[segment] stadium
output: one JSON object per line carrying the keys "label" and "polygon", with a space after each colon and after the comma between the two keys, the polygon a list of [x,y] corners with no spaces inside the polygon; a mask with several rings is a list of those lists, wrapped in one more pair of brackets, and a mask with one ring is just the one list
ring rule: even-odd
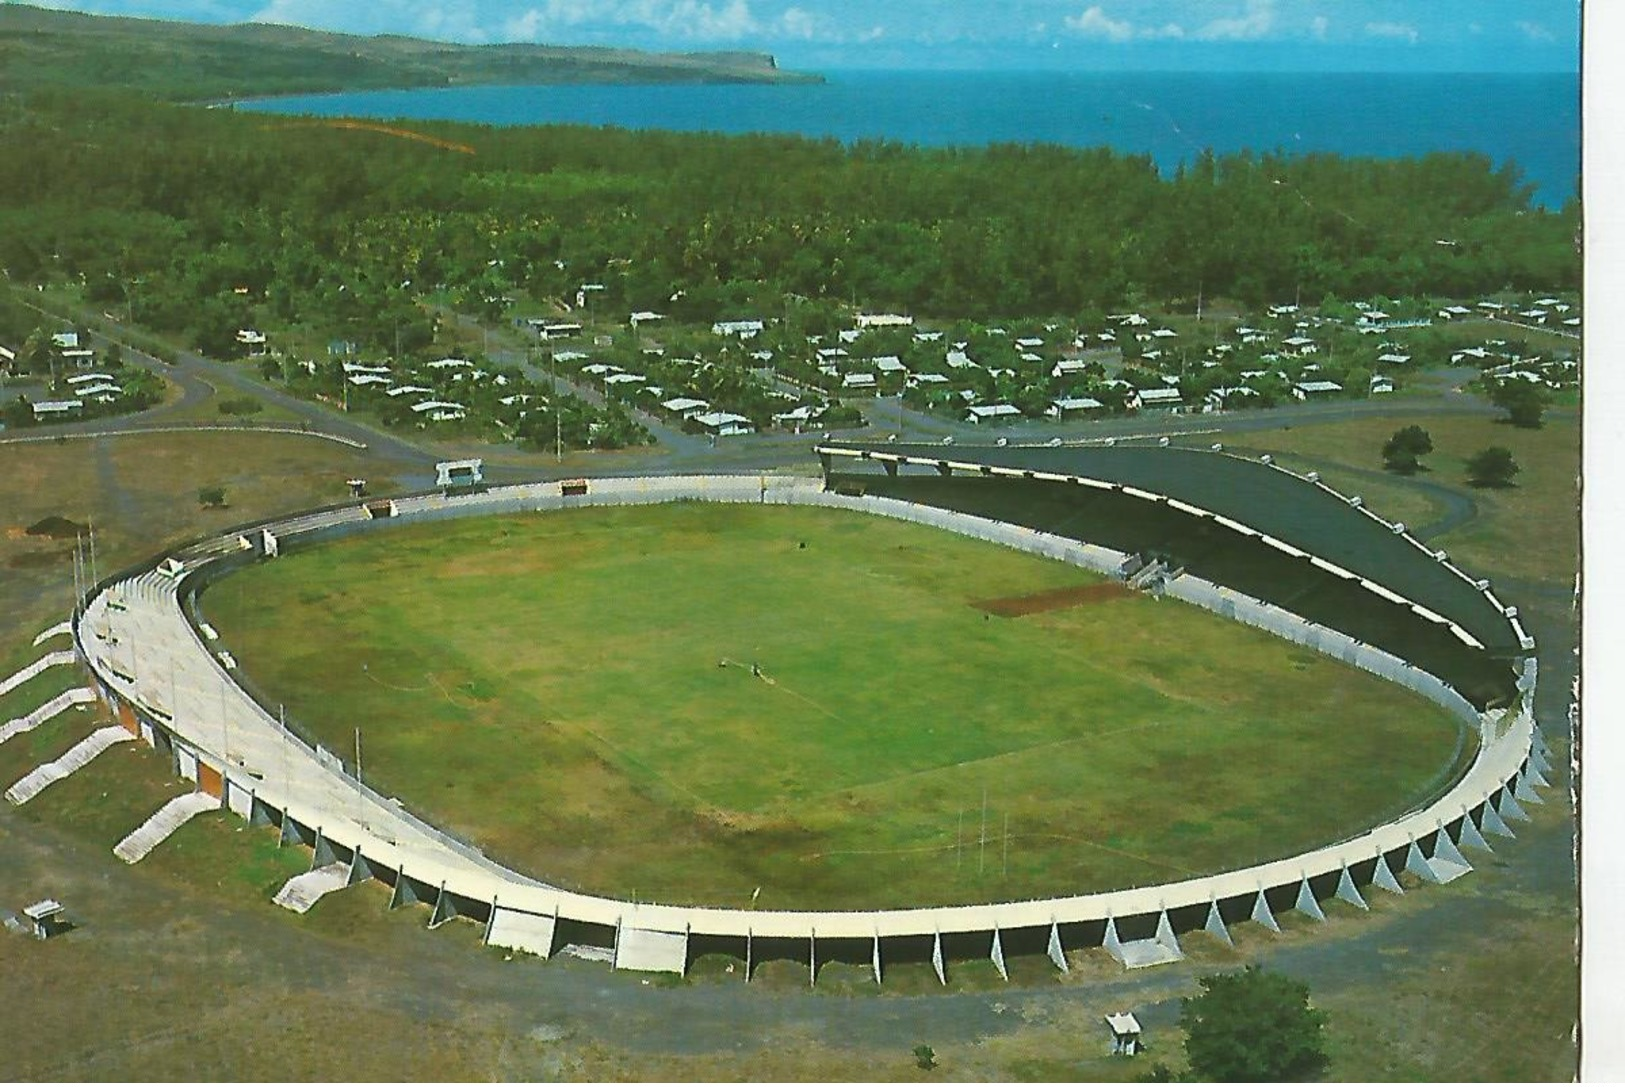
{"label": "stadium", "polygon": [[[1362,909],[1373,890],[1394,893],[1406,882],[1448,882],[1472,869],[1464,850],[1487,850],[1494,835],[1509,836],[1550,766],[1532,711],[1536,677],[1532,639],[1490,586],[1317,479],[1219,450],[1140,445],[969,448],[922,444],[829,442],[818,445],[822,479],[759,475],[601,479],[447,491],[336,506],[222,533],[97,583],[74,618],[75,653],[94,675],[97,696],[118,712],[122,731],[172,756],[178,773],[252,825],[274,829],[284,844],[311,849],[311,869],[277,896],[298,907],[365,879],[390,886],[393,905],[426,904],[433,927],[459,917],[479,923],[485,944],[543,955],[593,949],[617,968],[684,973],[700,955],[723,954],[743,961],[747,980],[760,962],[787,959],[804,965],[812,982],[826,962],[861,964],[881,983],[889,963],[929,961],[941,979],[954,961],[988,960],[1004,975],[1007,955],[1046,955],[1064,972],[1072,953],[1100,947],[1128,967],[1178,960],[1181,935],[1199,930],[1228,943],[1231,925],[1250,922],[1279,931],[1279,916],[1294,911],[1318,919],[1332,900]],[[411,811],[416,797],[375,793],[343,744],[311,742],[288,724],[281,706],[245,678],[205,617],[210,588],[350,536],[387,542],[418,525],[584,508],[656,507],[697,502],[732,506],[811,507],[918,525],[1066,564],[1126,590],[1182,603],[1385,680],[1442,710],[1466,739],[1445,780],[1400,789],[1400,809],[1330,840],[1180,877],[1005,899],[830,909],[675,904],[563,885],[549,871],[526,876]],[[719,671],[762,679],[757,662],[735,659]]]}

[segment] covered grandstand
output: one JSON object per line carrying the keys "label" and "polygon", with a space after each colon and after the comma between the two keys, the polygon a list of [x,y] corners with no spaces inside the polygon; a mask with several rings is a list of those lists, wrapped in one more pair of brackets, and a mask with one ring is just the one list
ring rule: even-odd
{"label": "covered grandstand", "polygon": [[1518,660],[1533,651],[1533,641],[1486,581],[1476,580],[1407,532],[1310,475],[1301,476],[1275,465],[1214,450],[1155,445],[966,447],[921,443],[825,441],[817,447],[829,489],[890,497],[986,517],[1162,561],[1166,566],[1230,588],[1375,645],[1444,679],[1480,707],[1503,705],[1514,697]]}

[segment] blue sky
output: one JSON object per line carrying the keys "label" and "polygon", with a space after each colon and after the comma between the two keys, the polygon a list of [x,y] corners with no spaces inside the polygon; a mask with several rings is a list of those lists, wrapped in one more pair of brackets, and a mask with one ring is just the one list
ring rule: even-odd
{"label": "blue sky", "polygon": [[50,6],[86,11],[222,22],[276,22],[365,34],[398,33],[466,42],[526,41],[682,50],[737,48],[773,52],[785,67],[1149,69],[1446,70],[1490,71],[1575,70],[1579,64],[1580,0],[981,0],[537,0],[100,0],[43,0]]}

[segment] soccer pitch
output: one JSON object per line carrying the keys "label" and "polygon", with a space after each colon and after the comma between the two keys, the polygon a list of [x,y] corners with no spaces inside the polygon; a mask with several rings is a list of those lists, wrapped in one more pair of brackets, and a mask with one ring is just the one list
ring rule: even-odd
{"label": "soccer pitch", "polygon": [[200,604],[255,685],[326,746],[349,753],[360,727],[364,776],[377,788],[520,871],[572,889],[658,902],[807,909],[876,908],[1044,897],[1180,879],[1291,854],[1353,834],[1415,806],[1471,757],[1451,716],[1412,693],[1309,651],[1173,601],[1123,594],[1081,569],[926,527],[836,510],[681,503],[480,518],[389,529],[288,554],[222,579]]}

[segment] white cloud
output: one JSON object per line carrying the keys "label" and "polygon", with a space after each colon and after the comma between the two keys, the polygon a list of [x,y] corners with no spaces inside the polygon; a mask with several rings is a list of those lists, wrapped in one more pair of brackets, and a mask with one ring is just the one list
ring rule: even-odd
{"label": "white cloud", "polygon": [[250,21],[324,28],[363,34],[393,33],[472,43],[486,42],[490,37],[479,21],[474,0],[443,0],[436,2],[421,0],[372,0],[366,5],[346,4],[335,5],[325,0],[272,0],[249,17]]}
{"label": "white cloud", "polygon": [[1365,25],[1364,29],[1367,35],[1404,40],[1411,44],[1416,44],[1419,39],[1419,34],[1416,28],[1409,24],[1390,22],[1370,22]]}
{"label": "white cloud", "polygon": [[1329,27],[1329,19],[1323,15],[1314,17],[1311,21],[1311,32],[1314,38],[1322,41],[1326,40]]}
{"label": "white cloud", "polygon": [[1555,40],[1554,34],[1543,26],[1539,24],[1527,21],[1518,21],[1515,26],[1532,40],[1546,42]]}
{"label": "white cloud", "polygon": [[1095,4],[1077,16],[1068,16],[1063,19],[1064,25],[1074,32],[1084,36],[1120,43],[1138,39],[1147,40],[1184,38],[1185,34],[1183,27],[1175,23],[1167,23],[1159,27],[1149,26],[1139,27],[1125,20],[1114,19],[1107,15],[1101,6]]}
{"label": "white cloud", "polygon": [[815,29],[815,19],[799,8],[788,8],[772,26],[764,26],[754,16],[747,0],[725,0],[716,4],[707,0],[548,0],[504,21],[502,34],[510,40],[540,41],[583,28],[610,30],[640,29],[679,39],[736,41],[745,37],[775,31],[784,36],[811,38]]}
{"label": "white cloud", "polygon": [[1115,42],[1123,42],[1134,38],[1134,27],[1126,21],[1114,20],[1107,16],[1101,7],[1097,5],[1086,9],[1080,16],[1068,16],[1063,20],[1067,27],[1087,37],[1103,38]]}
{"label": "white cloud", "polygon": [[1203,40],[1254,40],[1264,37],[1275,27],[1275,0],[1248,0],[1244,11],[1238,16],[1214,19],[1196,31],[1194,37]]}

